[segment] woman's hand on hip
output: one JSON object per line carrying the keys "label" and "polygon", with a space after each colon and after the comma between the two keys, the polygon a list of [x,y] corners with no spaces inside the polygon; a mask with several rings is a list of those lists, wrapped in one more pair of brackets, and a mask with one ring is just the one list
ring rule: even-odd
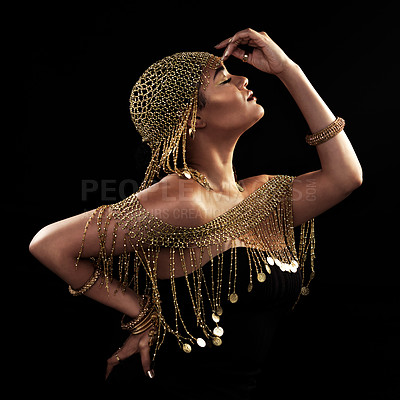
{"label": "woman's hand on hip", "polygon": [[[245,61],[244,57],[247,53],[248,57],[247,62],[262,71],[271,74],[278,75],[283,72],[289,67],[294,64],[291,60],[275,42],[264,32],[258,32],[249,28],[236,33],[231,37],[226,39],[214,47],[218,49],[226,48],[222,60],[224,61],[231,55],[241,60]],[[244,46],[253,47],[252,51],[247,52],[240,46]]]}

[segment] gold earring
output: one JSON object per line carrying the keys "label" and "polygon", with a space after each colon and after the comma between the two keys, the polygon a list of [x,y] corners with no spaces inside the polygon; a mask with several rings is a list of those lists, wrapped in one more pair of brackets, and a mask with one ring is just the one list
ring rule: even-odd
{"label": "gold earring", "polygon": [[196,130],[195,128],[189,128],[189,132],[188,130],[189,136],[193,139],[194,139]]}

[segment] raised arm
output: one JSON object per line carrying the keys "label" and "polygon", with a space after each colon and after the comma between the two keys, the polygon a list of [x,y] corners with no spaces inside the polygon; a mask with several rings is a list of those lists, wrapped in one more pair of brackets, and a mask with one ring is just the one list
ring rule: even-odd
{"label": "raised arm", "polygon": [[[338,134],[323,143],[316,145],[316,147],[321,165],[321,169],[298,176],[293,183],[293,189],[296,194],[293,204],[294,224],[298,225],[320,214],[346,198],[350,193],[362,184],[362,169],[352,146],[345,133],[342,129]],[[278,76],[289,90],[305,118],[312,133],[318,132],[328,127],[336,118],[318,94],[298,65],[293,64]],[[307,194],[311,184],[315,191],[315,195],[311,200]]]}
{"label": "raised arm", "polygon": [[[362,184],[362,169],[350,142],[343,130],[328,141],[316,146],[321,164],[321,169],[301,175],[295,179],[293,189],[296,195],[293,204],[294,225],[298,225],[320,214],[341,201]],[[225,48],[223,61],[231,55],[247,62],[260,70],[277,76],[285,85],[295,100],[308,124],[311,133],[316,133],[328,127],[336,118],[318,94],[298,65],[293,62],[265,32],[257,32],[251,29],[247,29],[237,33],[216,46],[216,48]],[[253,47],[253,51],[247,55],[240,45],[247,45]],[[311,184],[315,192],[315,196],[310,200],[307,194]]]}

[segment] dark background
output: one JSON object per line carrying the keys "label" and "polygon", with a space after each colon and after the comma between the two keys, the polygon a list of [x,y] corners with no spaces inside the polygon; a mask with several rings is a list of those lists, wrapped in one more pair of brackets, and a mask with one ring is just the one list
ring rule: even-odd
{"label": "dark background", "polygon": [[[55,386],[65,394],[79,395],[83,389],[100,388],[106,358],[121,344],[120,314],[84,298],[72,298],[68,293],[66,284],[37,262],[27,251],[30,239],[44,225],[122,198],[130,194],[142,180],[147,155],[130,119],[128,101],[132,86],[147,67],[158,59],[178,51],[208,51],[220,55],[212,46],[243,28],[265,30],[304,71],[333,112],[347,120],[346,130],[364,168],[364,184],[347,199],[317,219],[317,273],[310,296],[302,301],[280,331],[264,372],[257,398],[286,399],[303,395],[310,399],[394,399],[399,397],[399,277],[397,205],[398,127],[398,45],[397,10],[381,2],[359,7],[334,2],[273,6],[265,2],[169,2],[161,4],[113,1],[107,3],[97,2],[32,4],[19,13],[18,22],[24,36],[22,48],[26,57],[21,65],[26,82],[21,92],[21,115],[26,127],[14,137],[13,149],[18,168],[5,168],[6,188],[1,200],[7,223],[7,238],[14,237],[7,253],[10,257],[4,270],[11,289],[7,299],[16,317],[16,334],[9,349],[16,363],[13,368],[22,381],[18,389],[51,396]],[[304,143],[307,125],[290,96],[278,80],[230,58],[226,63],[228,71],[249,77],[249,85],[266,111],[264,118],[240,139],[234,157],[239,179],[259,173],[296,175],[319,168],[316,151]]]}

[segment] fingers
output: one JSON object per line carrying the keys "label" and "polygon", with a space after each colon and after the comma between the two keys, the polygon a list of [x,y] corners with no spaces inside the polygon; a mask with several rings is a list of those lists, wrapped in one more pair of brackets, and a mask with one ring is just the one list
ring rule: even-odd
{"label": "fingers", "polygon": [[140,353],[142,367],[145,374],[150,378],[154,378],[154,371],[151,366],[150,348],[148,343],[149,339],[147,332],[143,333],[145,334],[139,335],[133,335],[129,336],[125,342],[107,361],[107,365],[106,370],[105,379],[107,379],[115,366],[116,366],[122,361],[128,358],[136,353]]}
{"label": "fingers", "polygon": [[238,32],[231,37],[224,40],[214,47],[220,49],[225,47],[225,51],[222,57],[222,61],[226,60],[230,55],[232,55],[238,58],[242,59],[245,53],[246,52],[238,47],[246,45],[253,47],[260,48],[264,45],[263,40],[269,36],[264,32],[259,33],[249,28]]}
{"label": "fingers", "polygon": [[151,367],[150,349],[148,345],[144,346],[140,346],[140,351],[141,361],[144,373],[150,378],[154,378],[154,371]]}
{"label": "fingers", "polygon": [[252,54],[245,50],[238,47],[231,52],[231,55],[243,61],[245,54],[247,54],[248,58],[247,62],[251,63],[252,55]]}
{"label": "fingers", "polygon": [[114,368],[122,361],[128,358],[132,355],[138,352],[138,346],[139,338],[138,336],[130,335],[125,341],[121,347],[115,352],[112,355],[107,361],[106,374],[106,380]]}
{"label": "fingers", "polygon": [[107,364],[105,376],[105,380],[107,380],[114,367],[115,366],[111,365],[107,362]]}
{"label": "fingers", "polygon": [[107,379],[115,366],[118,365],[121,360],[119,353],[120,349],[118,349],[118,351],[113,354],[107,361],[107,365],[106,370],[105,379]]}
{"label": "fingers", "polygon": [[223,48],[227,46],[227,44],[231,42],[232,38],[228,38],[224,40],[215,46],[214,47],[218,49],[219,49]]}

